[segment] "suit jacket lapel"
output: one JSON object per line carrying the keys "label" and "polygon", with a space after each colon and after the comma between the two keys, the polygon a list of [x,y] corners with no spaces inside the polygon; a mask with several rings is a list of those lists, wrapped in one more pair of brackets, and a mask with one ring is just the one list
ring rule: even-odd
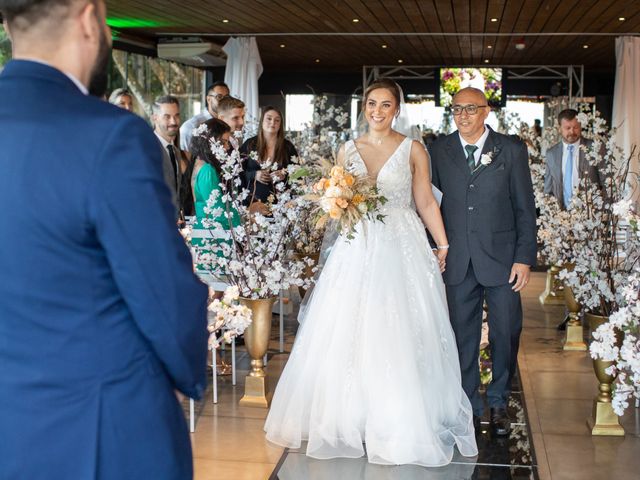
{"label": "suit jacket lapel", "polygon": [[458,131],[448,136],[446,149],[448,153],[448,156],[451,160],[461,171],[465,176],[465,177],[469,175],[469,168],[467,164],[466,157],[460,141]]}
{"label": "suit jacket lapel", "polygon": [[479,163],[475,170],[471,176],[471,181],[475,179],[479,174],[488,169],[495,168],[501,147],[501,143],[498,136],[495,133],[490,127],[485,127],[489,129],[489,134],[486,140],[481,154],[487,154],[494,151],[491,164],[485,165]]}

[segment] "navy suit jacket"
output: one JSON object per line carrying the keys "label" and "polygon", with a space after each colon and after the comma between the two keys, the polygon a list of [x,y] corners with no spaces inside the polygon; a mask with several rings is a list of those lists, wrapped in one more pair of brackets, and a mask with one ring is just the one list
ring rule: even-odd
{"label": "navy suit jacket", "polygon": [[491,130],[484,145],[483,153],[492,153],[493,159],[489,165],[480,164],[474,173],[470,172],[462,145],[457,131],[432,143],[430,150],[432,165],[432,183],[443,192],[441,210],[450,248],[447,257],[447,267],[443,275],[446,285],[457,285],[464,280],[470,261],[477,279],[483,286],[497,286],[507,284],[513,263],[521,263],[533,266],[536,262],[536,212],[526,146],[519,141]]}
{"label": "navy suit jacket", "polygon": [[206,385],[206,287],[194,277],[190,255],[176,228],[170,194],[162,175],[162,153],[153,132],[141,118],[97,99],[83,95],[67,76],[50,66],[20,60],[8,63],[0,76],[0,204],[3,208],[0,223],[0,479],[183,479],[192,477],[191,447],[185,419],[173,389],[200,398]]}

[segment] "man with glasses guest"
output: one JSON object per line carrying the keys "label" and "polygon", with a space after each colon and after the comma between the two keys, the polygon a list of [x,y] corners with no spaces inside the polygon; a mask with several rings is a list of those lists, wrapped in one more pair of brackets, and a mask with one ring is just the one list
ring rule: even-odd
{"label": "man with glasses guest", "polygon": [[206,121],[212,118],[217,118],[217,109],[219,100],[230,95],[230,91],[226,83],[218,80],[207,89],[206,102],[207,107],[205,111],[192,117],[183,124],[180,129],[180,149],[186,151],[190,151],[190,144],[193,132],[196,128]]}
{"label": "man with glasses guest", "polygon": [[487,390],[487,402],[490,409],[490,424],[495,435],[506,436],[510,430],[510,420],[506,409],[516,365],[522,321],[520,290],[528,283],[530,271],[536,260],[536,213],[526,145],[518,140],[495,132],[484,123],[491,110],[482,90],[469,87],[461,90],[454,96],[451,109],[458,131],[437,140],[429,149],[432,162],[432,183],[443,192],[441,210],[450,247],[447,268],[443,275],[451,321],[455,333],[460,360],[463,387],[471,402],[474,412],[474,423],[477,429],[484,411],[484,403],[479,393],[480,379],[478,360],[482,321],[483,301],[487,301],[493,379]]}

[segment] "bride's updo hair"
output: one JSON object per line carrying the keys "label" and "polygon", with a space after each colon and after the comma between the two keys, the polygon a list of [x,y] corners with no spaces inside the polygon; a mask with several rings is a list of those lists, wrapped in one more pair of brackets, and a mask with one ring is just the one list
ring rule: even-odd
{"label": "bride's updo hair", "polygon": [[366,103],[371,92],[374,90],[382,88],[386,89],[390,91],[394,97],[397,103],[398,109],[400,108],[401,100],[401,93],[400,88],[396,82],[388,78],[381,77],[368,86],[364,93],[363,97],[363,106],[362,104],[363,111],[366,107]]}

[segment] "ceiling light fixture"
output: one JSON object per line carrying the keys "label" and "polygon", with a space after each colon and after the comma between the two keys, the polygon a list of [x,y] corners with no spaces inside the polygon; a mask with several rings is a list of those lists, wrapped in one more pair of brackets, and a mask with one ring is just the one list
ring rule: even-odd
{"label": "ceiling light fixture", "polygon": [[524,38],[519,38],[515,43],[515,48],[518,50],[523,50],[526,48],[526,44]]}
{"label": "ceiling light fixture", "polygon": [[285,48],[286,45],[284,44],[280,44],[280,48]]}
{"label": "ceiling light fixture", "polygon": [[619,17],[618,20],[620,21],[624,21],[627,19],[624,17]]}
{"label": "ceiling light fixture", "polygon": [[229,23],[229,20],[227,19],[223,19],[222,22],[225,23]]}
{"label": "ceiling light fixture", "polygon": [[488,63],[491,61],[489,59],[485,59],[484,62],[484,63]]}
{"label": "ceiling light fixture", "polygon": [[498,18],[491,18],[491,19],[490,21],[494,23],[498,21]]}
{"label": "ceiling light fixture", "polygon": [[487,47],[488,49],[492,49],[494,47],[492,45],[488,45]]}
{"label": "ceiling light fixture", "polygon": [[399,63],[403,63],[403,59],[398,59],[397,63],[398,62]]}
{"label": "ceiling light fixture", "polygon": [[387,47],[387,45],[386,44],[382,44],[381,47],[381,48],[386,49]]}
{"label": "ceiling light fixture", "polygon": [[585,44],[584,46],[583,44],[583,49],[588,49],[589,47],[589,45]]}
{"label": "ceiling light fixture", "polygon": [[358,23],[359,21],[359,19],[357,18],[355,18],[351,21],[354,23]]}
{"label": "ceiling light fixture", "polygon": [[320,63],[320,59],[315,59],[315,61],[316,63]]}

